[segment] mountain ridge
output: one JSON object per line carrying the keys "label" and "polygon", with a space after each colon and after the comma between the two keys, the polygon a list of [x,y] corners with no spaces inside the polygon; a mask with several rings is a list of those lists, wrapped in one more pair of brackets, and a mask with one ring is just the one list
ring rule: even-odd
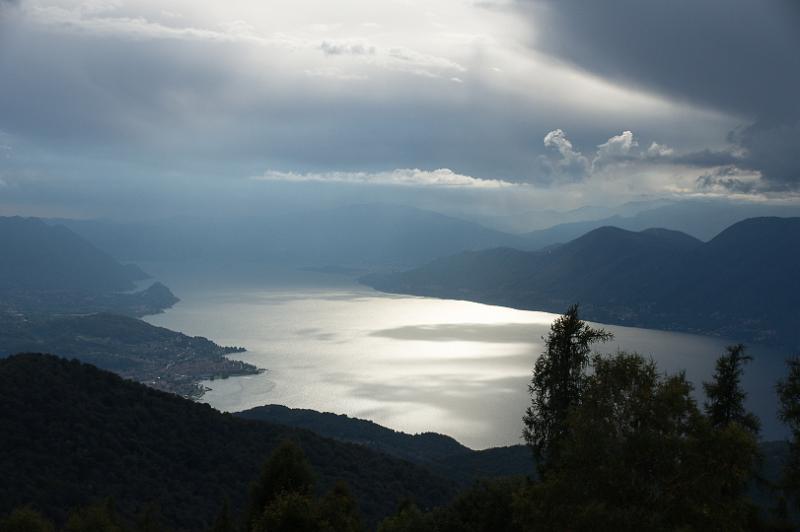
{"label": "mountain ridge", "polygon": [[737,222],[707,243],[673,231],[650,229],[638,232],[609,227],[595,229],[565,244],[537,252],[499,248],[450,256],[404,272],[364,276],[361,282],[384,291],[470,300],[524,309],[560,312],[573,302],[580,302],[588,319],[608,323],[730,336],[761,343],[800,345],[800,314],[793,302],[800,292],[800,218],[761,217]]}

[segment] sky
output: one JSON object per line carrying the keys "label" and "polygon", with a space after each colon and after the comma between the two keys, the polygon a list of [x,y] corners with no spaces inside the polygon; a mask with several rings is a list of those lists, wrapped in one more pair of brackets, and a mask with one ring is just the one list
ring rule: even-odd
{"label": "sky", "polygon": [[709,197],[762,202],[798,202],[800,183],[800,4],[794,0],[610,0],[598,3],[578,0],[292,0],[207,2],[196,0],[0,0],[0,214],[82,217],[140,218],[207,212],[254,213],[360,202],[389,201],[447,211],[468,210],[490,215],[537,209],[571,209],[586,205],[615,205],[644,199]]}

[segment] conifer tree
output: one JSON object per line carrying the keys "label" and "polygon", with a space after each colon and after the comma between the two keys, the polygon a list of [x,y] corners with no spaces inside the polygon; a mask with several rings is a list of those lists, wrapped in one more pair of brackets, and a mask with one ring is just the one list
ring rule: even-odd
{"label": "conifer tree", "polygon": [[782,482],[784,489],[799,507],[800,505],[800,356],[787,360],[789,372],[786,378],[778,382],[776,387],[779,400],[779,418],[790,428],[791,436],[789,454],[789,458],[784,466]]}
{"label": "conifer tree", "polygon": [[223,503],[219,513],[216,518],[210,532],[236,532],[236,528],[232,516],[231,517],[230,504],[227,496],[223,501]]}
{"label": "conifer tree", "polygon": [[557,458],[557,446],[566,429],[566,419],[570,408],[579,403],[583,384],[585,379],[585,369],[589,362],[592,345],[596,343],[610,340],[614,335],[602,329],[594,329],[579,318],[579,305],[572,305],[565,314],[554,321],[545,342],[545,350],[536,361],[529,390],[531,397],[531,404],[524,417],[524,429],[523,434],[527,443],[533,450],[540,472],[544,471],[548,464]]}
{"label": "conifer tree", "polygon": [[247,527],[252,526],[262,515],[269,504],[276,500],[279,496],[287,494],[295,494],[308,498],[312,493],[314,485],[314,476],[311,468],[301,448],[295,443],[287,441],[279,445],[266,462],[259,478],[252,486],[250,502],[246,518]]}
{"label": "conifer tree", "polygon": [[360,532],[364,530],[357,504],[350,491],[346,483],[340,481],[335,484],[333,489],[324,497],[320,503],[320,515],[327,527],[336,532]]}
{"label": "conifer tree", "polygon": [[719,428],[728,426],[732,423],[737,423],[754,434],[759,433],[760,423],[757,417],[745,409],[744,402],[747,396],[741,385],[744,364],[751,361],[752,357],[745,354],[745,347],[741,344],[726,347],[727,353],[719,358],[716,363],[716,369],[712,382],[704,382],[703,387],[708,399],[705,405],[705,411],[712,425]]}

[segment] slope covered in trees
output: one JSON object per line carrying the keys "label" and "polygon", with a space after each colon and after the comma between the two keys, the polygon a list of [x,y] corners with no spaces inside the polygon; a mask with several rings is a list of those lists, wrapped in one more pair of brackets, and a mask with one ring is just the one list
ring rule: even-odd
{"label": "slope covered in trees", "polygon": [[387,428],[370,421],[333,414],[304,409],[293,409],[280,405],[266,405],[233,414],[248,419],[261,420],[309,430],[321,435],[342,441],[360,444],[380,452],[419,464],[462,485],[468,485],[479,479],[535,474],[534,467],[529,449],[521,445],[493,448],[475,451],[461,444],[449,436],[436,433],[408,434]]}
{"label": "slope covered in trees", "polygon": [[454,485],[416,466],[355,445],[338,442],[303,431],[262,422],[245,420],[215,411],[210,407],[145,387],[88,365],[47,355],[16,355],[0,361],[0,479],[0,515],[27,504],[62,522],[70,509],[112,496],[121,515],[131,519],[150,503],[156,504],[166,523],[178,529],[201,530],[210,526],[226,496],[235,512],[242,510],[248,496],[248,484],[256,478],[266,457],[282,440],[291,439],[302,447],[318,476],[318,489],[328,491],[338,479],[348,482],[367,521],[372,522],[393,511],[400,500],[410,498],[427,507],[444,503],[454,494]]}
{"label": "slope covered in trees", "polygon": [[559,311],[575,301],[580,301],[586,317],[599,322],[709,333],[795,347],[800,346],[800,309],[795,303],[800,290],[800,218],[755,218],[736,223],[706,244],[684,234],[663,230],[648,230],[637,233],[610,227],[600,228],[564,245],[538,252],[526,252],[505,248],[464,253],[435,261],[417,269],[393,274],[367,276],[363,282],[383,291],[471,300],[526,309]]}

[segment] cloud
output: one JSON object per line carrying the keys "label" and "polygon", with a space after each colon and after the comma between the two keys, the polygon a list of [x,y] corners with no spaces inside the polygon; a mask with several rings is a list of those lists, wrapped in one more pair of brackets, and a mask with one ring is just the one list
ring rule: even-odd
{"label": "cloud", "polygon": [[648,194],[682,195],[703,194],[763,195],[776,193],[774,183],[764,179],[760,170],[747,167],[746,156],[741,149],[733,147],[726,150],[704,150],[696,152],[678,153],[671,147],[652,141],[645,150],[632,131],[626,130],[598,145],[593,153],[583,153],[575,148],[563,130],[557,129],[548,133],[544,139],[544,145],[554,151],[543,162],[543,166],[553,174],[553,183],[560,186],[583,183],[587,190],[598,185],[606,195],[613,193],[622,196],[633,190]]}
{"label": "cloud", "polygon": [[705,192],[721,192],[723,193],[732,192],[740,194],[752,194],[763,189],[763,183],[760,178],[760,175],[750,172],[744,171],[734,166],[724,166],[713,170],[698,177],[697,182],[698,188]]}
{"label": "cloud", "polygon": [[[623,74],[603,55],[592,69],[561,53],[575,35],[551,33],[542,20],[526,22],[516,10],[486,2],[402,0],[373,9],[368,0],[275,0],[267,5],[257,0],[215,3],[180,0],[23,0],[0,21],[0,127],[13,135],[13,158],[0,158],[0,171],[21,202],[49,198],[90,208],[99,189],[152,190],[155,198],[168,189],[216,194],[230,183],[270,168],[273,186],[307,190],[321,183],[340,184],[347,191],[389,192],[438,198],[474,194],[499,211],[511,200],[533,204],[549,190],[545,206],[563,191],[565,203],[619,201],[615,196],[695,190],[697,176],[723,164],[764,168],[791,139],[791,130],[782,138],[751,127],[741,106],[711,106],[705,98],[685,97]],[[51,177],[22,197],[27,171]],[[744,123],[735,140],[727,140],[727,132]],[[536,37],[555,42],[525,47]],[[127,199],[112,191],[108,196],[118,202]]]}
{"label": "cloud", "polygon": [[270,170],[259,176],[252,178],[256,180],[294,182],[298,183],[311,182],[341,183],[363,185],[378,185],[447,188],[483,188],[492,189],[515,186],[511,183],[503,180],[482,179],[456,173],[449,169],[444,168],[430,171],[417,169],[397,169],[390,171],[370,173],[366,172],[340,172],[308,173],[302,174]]}
{"label": "cloud", "polygon": [[557,129],[549,132],[543,139],[544,146],[552,151],[549,155],[541,157],[540,161],[544,168],[556,179],[566,177],[574,181],[580,181],[591,177],[613,165],[617,171],[627,163],[635,162],[640,163],[648,162],[666,164],[674,163],[674,150],[665,145],[652,142],[647,150],[642,150],[632,131],[627,130],[609,138],[597,146],[593,154],[585,154],[576,149],[562,129]]}
{"label": "cloud", "polygon": [[674,154],[674,149],[664,145],[658,144],[657,142],[653,141],[647,150],[648,157],[654,158],[669,157]]}
{"label": "cloud", "polygon": [[376,51],[375,47],[364,42],[342,41],[323,41],[320,45],[320,49],[327,55],[374,55]]}
{"label": "cloud", "polygon": [[570,180],[580,180],[586,177],[590,167],[588,159],[579,152],[575,150],[572,143],[567,137],[566,133],[560,129],[550,131],[546,134],[543,140],[543,145],[552,152],[539,158],[543,167],[555,178],[561,180],[565,179]]}
{"label": "cloud", "polygon": [[800,158],[796,156],[800,143],[800,106],[796,104],[800,88],[800,4],[794,0],[704,0],[674,0],[667,2],[641,2],[630,0],[610,0],[606,2],[587,2],[580,0],[518,0],[515,5],[528,16],[534,35],[531,47],[609,80],[655,92],[676,101],[687,101],[704,108],[713,108],[739,117],[741,123],[750,124],[733,135],[742,154],[736,163],[743,168],[757,170],[774,187],[800,188]]}
{"label": "cloud", "polygon": [[592,161],[591,167],[593,172],[608,164],[615,162],[620,162],[644,155],[639,152],[639,146],[638,142],[634,137],[632,131],[625,131],[620,134],[610,138],[605,142],[597,146],[597,151]]}

